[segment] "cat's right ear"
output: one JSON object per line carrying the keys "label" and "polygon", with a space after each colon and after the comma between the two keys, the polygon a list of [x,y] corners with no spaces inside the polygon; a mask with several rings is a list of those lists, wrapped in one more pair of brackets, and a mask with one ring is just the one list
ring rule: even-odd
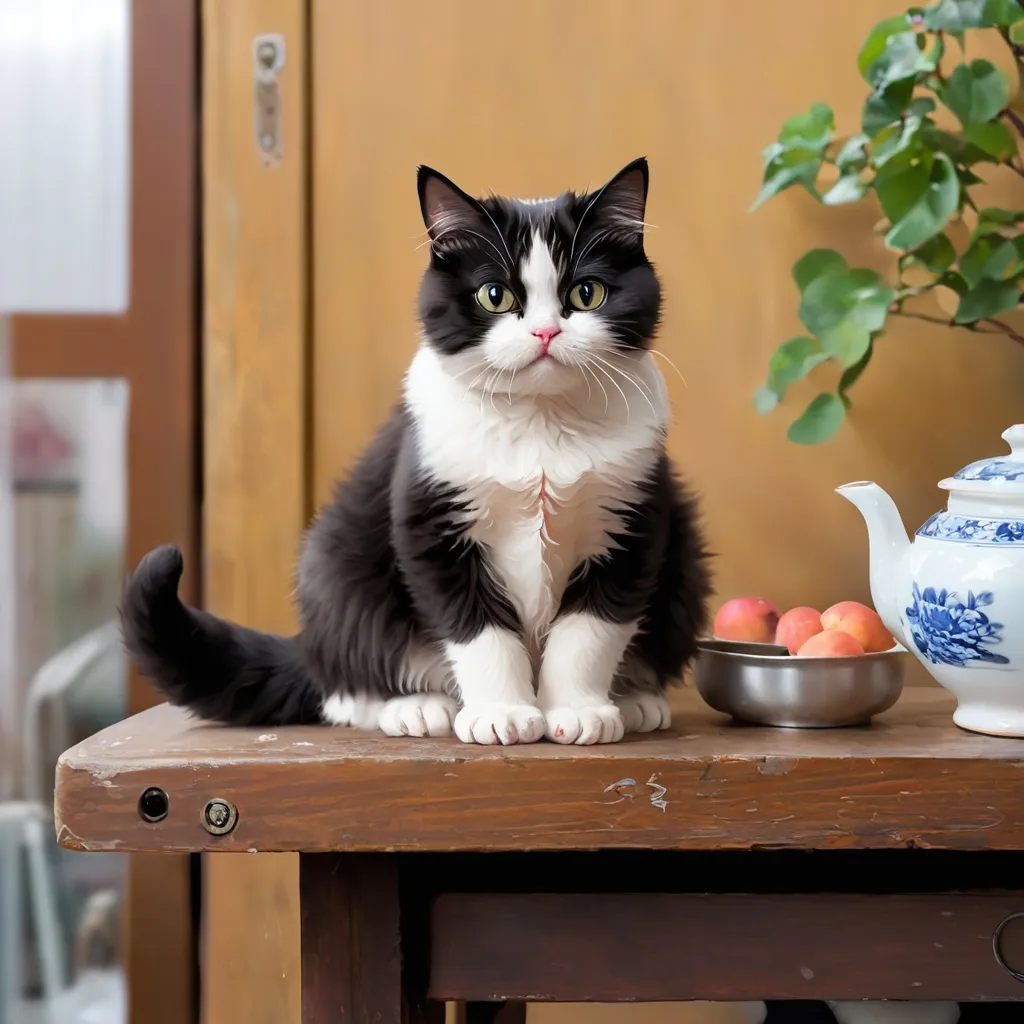
{"label": "cat's right ear", "polygon": [[444,235],[457,234],[461,231],[478,233],[485,229],[487,222],[486,214],[475,199],[464,192],[446,177],[433,169],[425,166],[419,166],[417,179],[419,199],[424,223],[431,238],[436,241]]}

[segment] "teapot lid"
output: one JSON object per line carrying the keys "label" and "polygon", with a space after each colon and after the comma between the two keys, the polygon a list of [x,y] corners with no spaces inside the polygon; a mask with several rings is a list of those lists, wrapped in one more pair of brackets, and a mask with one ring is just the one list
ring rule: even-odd
{"label": "teapot lid", "polygon": [[1002,434],[1010,449],[1010,454],[983,459],[971,463],[939,483],[939,488],[954,491],[994,494],[1024,494],[1024,424],[1016,424]]}

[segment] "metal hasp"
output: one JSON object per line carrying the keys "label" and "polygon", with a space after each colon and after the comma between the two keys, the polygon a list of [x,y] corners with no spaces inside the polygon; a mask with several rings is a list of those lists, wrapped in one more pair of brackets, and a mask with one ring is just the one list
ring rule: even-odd
{"label": "metal hasp", "polygon": [[285,42],[281,34],[262,34],[253,39],[254,113],[254,126],[256,145],[265,163],[269,165],[280,162],[283,157],[282,144],[282,106],[278,76],[285,63]]}

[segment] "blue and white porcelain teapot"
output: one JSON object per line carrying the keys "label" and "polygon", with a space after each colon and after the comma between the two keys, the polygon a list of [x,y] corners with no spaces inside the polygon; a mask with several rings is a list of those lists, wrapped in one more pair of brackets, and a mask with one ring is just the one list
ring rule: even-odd
{"label": "blue and white porcelain teapot", "polygon": [[958,698],[954,721],[965,729],[994,735],[1024,737],[1024,424],[1017,424],[1003,434],[1011,454],[974,462],[938,484],[950,493],[947,508],[931,517],[910,541],[894,502],[882,488],[871,482],[850,483],[837,490],[860,510],[869,531],[871,592],[875,607],[888,629],[923,663],[933,677]]}

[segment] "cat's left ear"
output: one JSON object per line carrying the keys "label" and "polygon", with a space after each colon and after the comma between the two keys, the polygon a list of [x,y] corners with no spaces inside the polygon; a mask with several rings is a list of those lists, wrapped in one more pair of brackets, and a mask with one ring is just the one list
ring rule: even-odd
{"label": "cat's left ear", "polygon": [[419,166],[417,178],[419,199],[424,223],[432,239],[436,241],[443,235],[456,234],[460,231],[479,232],[486,230],[487,216],[477,200],[465,193],[448,178],[430,167]]}
{"label": "cat's left ear", "polygon": [[596,226],[643,235],[645,211],[649,179],[647,158],[641,157],[626,165],[603,186],[591,195],[585,218],[593,223],[587,226]]}

